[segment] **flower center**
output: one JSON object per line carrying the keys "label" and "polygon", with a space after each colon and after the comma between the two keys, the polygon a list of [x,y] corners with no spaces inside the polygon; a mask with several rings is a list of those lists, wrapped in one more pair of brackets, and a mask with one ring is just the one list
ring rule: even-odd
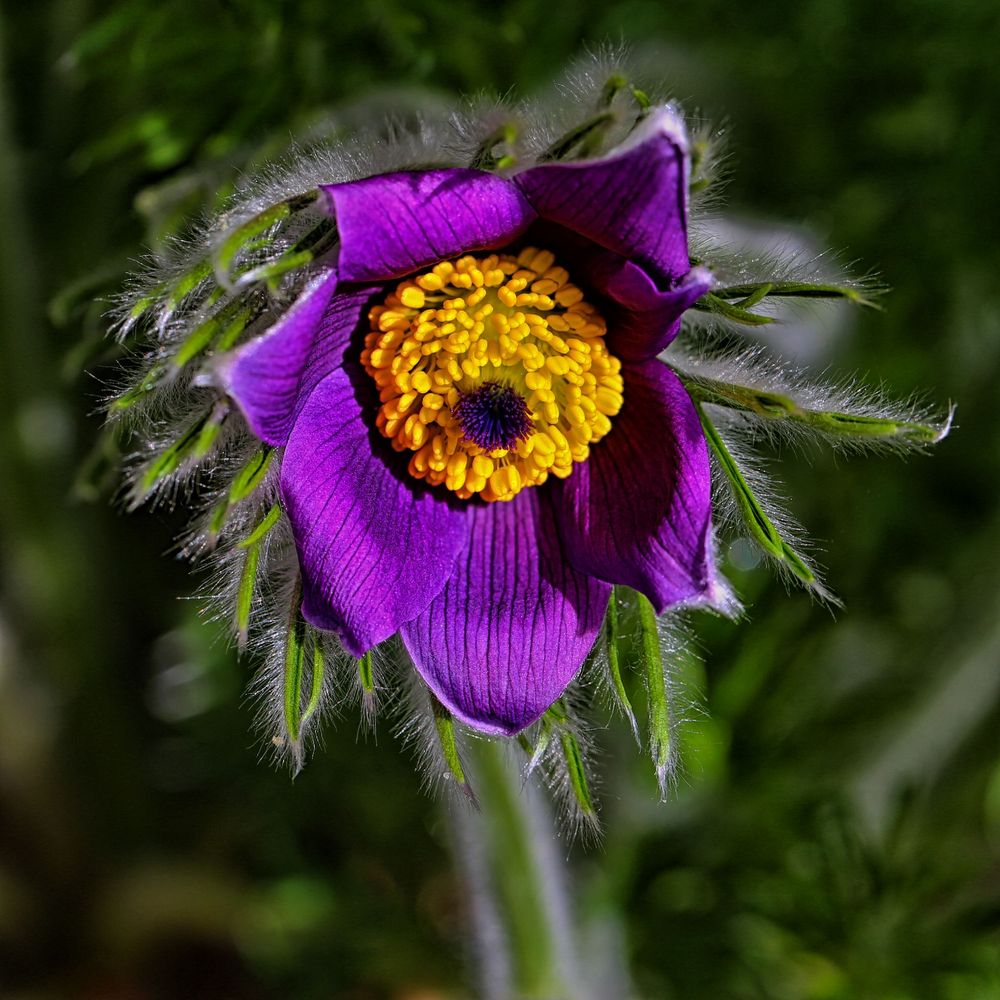
{"label": "flower center", "polygon": [[461,396],[456,404],[451,408],[452,414],[459,422],[465,439],[487,452],[515,449],[519,442],[528,438],[533,425],[525,399],[511,386],[487,380],[471,392]]}
{"label": "flower center", "polygon": [[606,323],[548,251],[528,247],[515,256],[499,254],[446,261],[401,283],[369,312],[371,329],[360,360],[379,388],[381,404],[376,425],[397,451],[412,450],[409,473],[434,485],[443,484],[465,500],[477,494],[486,501],[511,500],[522,488],[543,484],[551,474],[565,479],[575,463],[587,460],[590,446],[606,435],[624,400],[620,361],[609,354],[604,342]]}

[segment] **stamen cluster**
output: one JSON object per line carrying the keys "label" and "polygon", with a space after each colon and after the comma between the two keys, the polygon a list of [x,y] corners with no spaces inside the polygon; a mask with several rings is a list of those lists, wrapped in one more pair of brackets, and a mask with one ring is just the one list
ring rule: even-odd
{"label": "stamen cluster", "polygon": [[471,393],[463,395],[452,409],[452,415],[459,421],[465,438],[478,446],[488,453],[500,449],[508,450],[516,448],[517,444],[528,437],[532,428],[532,421],[524,398],[511,386],[487,380]]}
{"label": "stamen cluster", "polygon": [[[379,388],[381,404],[376,425],[397,451],[412,450],[409,473],[434,485],[443,484],[463,499],[510,500],[523,488],[543,484],[550,475],[569,477],[574,463],[587,460],[591,446],[607,434],[624,401],[621,363],[606,350],[606,323],[549,251],[528,246],[516,255],[462,256],[404,281],[369,313],[371,328],[360,360]],[[523,399],[526,424],[511,431],[505,447],[475,431],[469,419],[470,400],[489,401],[497,395],[491,383]],[[517,409],[508,396],[505,406],[510,413]]]}

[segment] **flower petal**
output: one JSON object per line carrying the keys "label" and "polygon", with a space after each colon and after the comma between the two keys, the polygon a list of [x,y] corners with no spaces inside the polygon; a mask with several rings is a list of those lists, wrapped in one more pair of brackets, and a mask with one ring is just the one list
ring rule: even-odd
{"label": "flower petal", "polygon": [[664,287],[669,287],[691,269],[687,246],[687,140],[682,122],[668,107],[652,112],[623,144],[606,157],[575,162],[546,164],[527,170],[514,178],[540,216],[574,231],[645,266]]}
{"label": "flower petal", "polygon": [[219,374],[225,388],[238,402],[254,433],[265,442],[277,446],[284,445],[288,439],[297,410],[322,378],[341,364],[352,334],[359,324],[365,305],[377,287],[353,286],[338,288],[336,271],[325,271],[312,280],[289,310],[266,333],[237,350],[220,364]]}
{"label": "flower petal", "polygon": [[623,360],[648,360],[664,350],[679,332],[681,315],[714,286],[715,278],[706,267],[693,267],[668,290],[663,291],[641,266],[561,226],[541,219],[523,237],[522,243],[551,249],[592,301],[603,314],[608,326],[608,346],[612,353]]}
{"label": "flower petal", "polygon": [[694,268],[670,291],[660,291],[641,268],[621,258],[613,260],[611,254],[606,254],[605,273],[592,277],[596,288],[609,297],[616,307],[613,313],[606,316],[608,323],[608,345],[613,354],[625,361],[641,361],[655,357],[673,341],[679,332],[682,314],[713,287],[714,280],[711,272],[702,267]]}
{"label": "flower petal", "polygon": [[514,239],[535,219],[535,214],[518,187],[506,179],[481,171],[463,168],[417,172],[404,172],[380,175],[358,181],[324,187],[335,213],[341,245],[338,267],[343,280],[360,281],[392,279],[469,250],[500,247]]}
{"label": "flower petal", "polygon": [[715,586],[711,550],[711,484],[707,446],[694,405],[675,373],[657,360],[625,366],[624,405],[606,438],[593,447],[589,460],[578,465],[568,479],[554,485],[564,548],[577,569],[613,583],[625,584],[646,594],[658,612],[675,603],[711,599]]}
{"label": "flower petal", "polygon": [[418,615],[441,590],[466,542],[466,510],[450,506],[442,495],[424,487],[405,472],[405,462],[365,423],[364,414],[373,414],[378,403],[364,376],[349,365],[329,373],[310,395],[297,418],[282,460],[280,482],[283,501],[291,522],[303,580],[303,615],[313,626],[338,632],[347,650],[358,657],[376,643],[395,633],[402,623]]}
{"label": "flower petal", "polygon": [[448,709],[463,722],[484,732],[511,735],[533,722],[556,700],[576,673],[593,644],[602,623],[610,592],[609,586],[575,571],[562,553],[547,490],[529,488],[509,502],[469,505],[469,545],[444,589],[416,619],[401,628],[402,638],[424,680]]}

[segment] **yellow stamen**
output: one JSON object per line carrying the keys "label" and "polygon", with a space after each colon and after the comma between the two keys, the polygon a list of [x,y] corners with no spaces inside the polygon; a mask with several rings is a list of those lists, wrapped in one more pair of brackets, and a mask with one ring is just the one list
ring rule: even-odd
{"label": "yellow stamen", "polygon": [[[516,257],[495,253],[484,257],[466,256],[440,264],[401,283],[369,313],[370,330],[360,359],[379,390],[381,406],[375,424],[397,451],[413,451],[408,472],[432,485],[443,485],[465,500],[477,495],[487,501],[510,500],[526,487],[541,485],[550,475],[565,478],[611,428],[611,420],[623,406],[621,364],[605,347],[606,323],[547,250],[527,246]],[[489,382],[509,387],[523,397],[531,427],[511,446],[487,451],[468,438],[452,410],[461,399]]]}

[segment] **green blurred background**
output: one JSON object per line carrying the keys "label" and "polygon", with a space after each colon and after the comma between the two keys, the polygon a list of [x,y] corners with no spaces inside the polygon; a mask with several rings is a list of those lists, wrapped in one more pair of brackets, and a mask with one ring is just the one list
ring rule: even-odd
{"label": "green blurred background", "polygon": [[590,931],[622,940],[638,997],[807,999],[1000,998],[1000,523],[995,500],[1000,452],[996,383],[1000,350],[999,11],[995,0],[813,0],[751,4],[515,0],[490,7],[469,0],[269,3],[262,0],[48,0],[0,7],[0,539],[0,994],[5,998],[428,998],[462,996],[464,921],[437,805],[420,791],[411,759],[386,726],[359,739],[355,717],[343,718],[296,782],[262,762],[244,692],[252,665],[239,663],[188,596],[195,582],[170,550],[182,518],[164,511],[124,517],[94,490],[103,304],[138,255],[210,201],[241,170],[363,97],[386,109],[478,90],[530,92],[549,83],[584,45],[625,39],[687,105],[727,124],[732,168],[728,205],[744,221],[781,220],[877,270],[894,289],[884,313],[819,318],[818,364],[959,405],[957,430],[930,458],[839,460],[822,453],[784,456],[781,468],[795,512],[821,542],[830,582],[847,606],[837,618],[734,553],[732,572],[750,608],[749,622],[697,622],[701,662],[682,666],[690,704],[685,773],[674,802],[657,805],[653,776],[619,724],[601,734],[605,846],[568,851],[580,883],[579,915]]}

